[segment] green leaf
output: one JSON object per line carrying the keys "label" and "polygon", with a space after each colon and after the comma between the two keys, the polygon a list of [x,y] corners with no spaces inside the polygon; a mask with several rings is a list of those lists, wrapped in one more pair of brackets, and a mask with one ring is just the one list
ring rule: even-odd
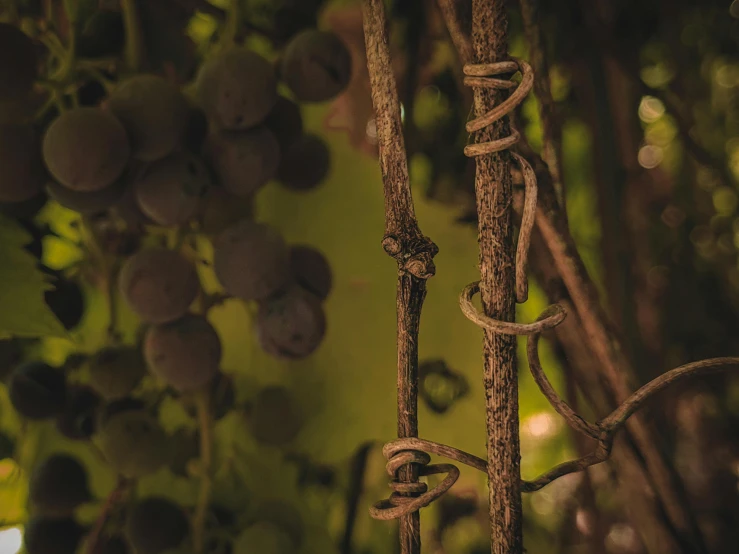
{"label": "green leaf", "polygon": [[37,260],[22,247],[31,242],[31,236],[14,221],[0,216],[0,336],[23,336],[28,337],[45,336],[68,337],[65,329],[44,301],[44,292],[52,287],[46,277],[37,267]]}

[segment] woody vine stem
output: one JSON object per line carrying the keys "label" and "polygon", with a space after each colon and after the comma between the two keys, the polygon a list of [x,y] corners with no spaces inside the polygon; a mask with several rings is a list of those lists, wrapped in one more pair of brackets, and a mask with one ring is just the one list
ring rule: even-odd
{"label": "woody vine stem", "polygon": [[[398,385],[398,439],[384,446],[393,493],[388,500],[377,502],[370,512],[376,519],[400,519],[401,553],[420,554],[420,526],[418,510],[440,497],[456,482],[460,471],[451,464],[429,465],[431,453],[455,460],[488,473],[492,554],[522,554],[523,550],[521,493],[537,491],[556,479],[609,459],[614,437],[632,415],[671,383],[708,372],[739,367],[739,358],[717,358],[688,364],[671,370],[630,394],[622,390],[621,403],[609,416],[590,424],[561,399],[546,377],[538,357],[538,342],[542,332],[560,324],[567,314],[560,305],[551,306],[532,324],[515,323],[515,302],[527,301],[527,258],[531,233],[537,214],[537,185],[535,172],[525,157],[506,151],[520,139],[518,132],[509,126],[507,114],[519,104],[534,85],[533,69],[526,62],[507,57],[507,17],[504,0],[473,0],[471,44],[455,17],[453,0],[438,0],[460,55],[467,62],[464,71],[466,85],[474,87],[474,118],[466,127],[476,138],[464,153],[477,159],[476,184],[481,280],[466,287],[460,297],[460,306],[465,316],[484,330],[484,379],[487,413],[487,460],[451,447],[418,438],[417,398],[418,378],[418,336],[421,310],[426,291],[426,280],[435,273],[433,258],[439,249],[419,229],[411,196],[397,89],[390,61],[386,19],[382,0],[363,0],[365,39],[384,190],[386,223],[383,247],[398,263],[397,311]],[[517,372],[515,353],[515,335],[528,335],[527,357],[535,381],[546,398],[573,429],[597,441],[595,452],[555,467],[531,482],[520,479]],[[513,245],[511,158],[520,166],[525,182],[525,200],[517,247]],[[446,472],[446,477],[431,491],[417,477]],[[479,313],[470,300],[480,292],[484,311]],[[504,76],[518,71],[523,75],[518,84]]]}

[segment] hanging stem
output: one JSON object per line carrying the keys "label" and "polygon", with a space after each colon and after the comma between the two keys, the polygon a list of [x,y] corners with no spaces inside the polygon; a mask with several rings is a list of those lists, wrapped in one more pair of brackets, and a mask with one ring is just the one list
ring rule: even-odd
{"label": "hanging stem", "polygon": [[121,0],[121,10],[123,18],[125,33],[125,41],[124,58],[127,71],[136,72],[141,68],[144,46],[144,41],[141,26],[139,10],[137,4],[137,0]]}

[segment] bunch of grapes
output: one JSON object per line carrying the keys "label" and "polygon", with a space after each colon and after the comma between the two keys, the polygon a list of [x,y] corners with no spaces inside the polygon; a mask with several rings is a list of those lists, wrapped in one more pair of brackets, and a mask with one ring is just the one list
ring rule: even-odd
{"label": "bunch of grapes", "polygon": [[[104,341],[55,365],[27,357],[16,339],[0,341],[0,370],[16,415],[30,423],[51,419],[64,440],[93,445],[120,483],[108,504],[90,493],[87,467],[68,449],[51,454],[32,470],[29,493],[30,518],[24,530],[27,554],[74,554],[83,542],[95,554],[146,554],[287,553],[299,550],[304,537],[300,511],[285,501],[266,501],[246,523],[237,527],[238,509],[227,509],[212,521],[218,507],[205,496],[187,506],[164,497],[133,494],[140,479],[165,471],[184,479],[212,479],[213,424],[238,411],[259,448],[282,448],[298,437],[304,419],[295,392],[283,385],[239,392],[237,381],[221,369],[222,339],[209,317],[211,307],[226,301],[246,302],[253,316],[254,340],[269,355],[285,360],[305,359],[321,345],[327,329],[323,303],[332,289],[332,271],[323,253],[308,244],[288,244],[277,228],[259,220],[254,197],[271,182],[300,194],[318,187],[330,171],[330,153],[323,139],[304,130],[300,104],[330,101],[345,89],[351,76],[351,56],[337,36],[315,29],[320,1],[283,0],[270,14],[270,28],[263,31],[273,51],[256,53],[225,23],[221,39],[185,76],[162,59],[161,46],[149,31],[159,5],[178,3],[159,0],[140,4],[140,13],[90,9],[67,13],[58,36],[43,11],[26,10],[23,26],[0,22],[0,212],[15,219],[35,237],[28,249],[55,285],[46,293],[46,302],[69,331],[83,321],[87,295],[96,288],[106,298],[111,318]],[[48,202],[74,212],[83,260],[68,268],[51,269],[44,265],[44,239],[56,232],[38,223]],[[162,423],[162,404],[170,399],[178,402],[192,422],[171,432]],[[125,340],[117,315],[123,305],[141,322],[137,340]],[[193,10],[178,6],[169,28],[182,41]],[[105,505],[96,524],[78,519],[78,508],[93,501]],[[223,290],[206,292],[201,284],[202,273],[213,271]],[[2,434],[0,444],[12,456],[15,438]],[[204,240],[212,243],[212,261],[205,258]]]}

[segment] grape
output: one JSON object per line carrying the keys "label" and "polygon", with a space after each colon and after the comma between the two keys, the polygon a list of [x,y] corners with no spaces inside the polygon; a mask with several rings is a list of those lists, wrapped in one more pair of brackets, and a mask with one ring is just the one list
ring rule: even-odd
{"label": "grape", "polygon": [[198,293],[199,289],[198,275],[193,264],[178,252],[161,248],[151,248],[142,250],[130,257],[122,267],[119,277],[119,287],[123,296],[131,307],[143,320],[153,323],[162,323],[176,319],[185,314]]}
{"label": "grape", "polygon": [[277,526],[269,522],[264,521],[260,521],[251,526],[241,533],[234,543],[234,554],[249,554],[253,553],[266,554],[294,554],[294,549],[293,544],[289,535]]}
{"label": "grape", "polygon": [[27,35],[12,25],[5,23],[0,23],[0,102],[17,101],[21,100],[29,94],[37,75],[37,66],[38,62],[34,43]]}
{"label": "grape", "polygon": [[256,323],[257,337],[263,350],[276,357],[287,359],[298,359],[306,357],[314,352],[322,341],[326,330],[326,318],[319,298],[299,287],[295,286],[280,295],[270,299],[260,305]]}
{"label": "grape", "polygon": [[75,554],[84,530],[73,518],[58,518],[32,517],[25,526],[24,535],[24,543],[27,554]]}
{"label": "grape", "polygon": [[153,224],[150,218],[143,213],[138,204],[134,184],[138,178],[144,175],[145,168],[139,167],[130,168],[125,177],[127,185],[122,196],[114,207],[115,213],[131,227],[135,229],[140,229],[143,225]]}
{"label": "grape", "polygon": [[90,438],[95,430],[96,412],[101,403],[101,399],[91,388],[77,385],[69,388],[67,392],[66,403],[62,412],[57,415],[56,426],[60,433],[71,440],[82,440]]}
{"label": "grape", "polygon": [[62,273],[51,269],[45,266],[41,266],[40,270],[52,277],[53,288],[45,291],[44,296],[45,302],[66,329],[69,330],[75,328],[81,321],[84,314],[85,302],[83,292],[79,284],[64,277]]}
{"label": "grape", "polygon": [[168,499],[157,497],[150,497],[138,501],[128,512],[125,525],[125,532],[127,537],[137,554],[159,554],[169,549],[178,547],[183,543],[189,531],[189,523],[181,509]]}
{"label": "grape", "polygon": [[114,56],[121,52],[125,38],[125,32],[121,12],[103,9],[95,11],[86,22],[78,38],[77,51],[80,57],[95,58],[110,56]]}
{"label": "grape", "polygon": [[287,248],[283,239],[275,229],[267,225],[243,220],[225,230],[214,242],[214,267],[216,275],[226,291],[233,295],[246,300],[257,300],[266,298],[283,288],[290,279]]}
{"label": "grape", "polygon": [[15,449],[15,442],[9,435],[4,432],[0,431],[0,461],[9,458],[13,457]]}
{"label": "grape", "polygon": [[36,513],[51,517],[61,517],[70,516],[78,506],[90,500],[91,496],[88,487],[88,479],[86,469],[74,458],[64,454],[56,454],[51,456],[34,469],[31,475],[29,485],[29,500]]}
{"label": "grape", "polygon": [[201,68],[197,78],[197,92],[201,105],[210,119],[223,129],[236,130],[245,129],[256,125],[265,119],[277,100],[277,81],[271,64],[259,55],[243,47],[234,47],[208,60]]}
{"label": "grape", "polygon": [[295,405],[292,395],[284,386],[270,386],[261,390],[253,401],[249,414],[249,424],[252,434],[257,441],[263,444],[275,446],[280,446],[288,443],[296,437],[302,425],[301,417]]}
{"label": "grape", "polygon": [[169,458],[169,438],[156,419],[143,410],[130,409],[118,413],[109,417],[102,427],[100,434],[100,448],[111,467],[119,474],[132,479],[153,473],[165,465]]}
{"label": "grape", "polygon": [[19,203],[27,201],[37,196],[42,190],[45,177],[41,162],[40,144],[35,132],[32,127],[26,125],[0,124],[0,166],[2,170],[0,177],[0,202],[7,203]]}
{"label": "grape", "polygon": [[302,135],[303,131],[303,123],[300,108],[296,103],[283,96],[279,96],[277,102],[265,121],[265,125],[275,136],[279,144],[281,152],[285,150],[288,146]]}
{"label": "grape", "polygon": [[172,226],[182,224],[194,216],[199,206],[200,200],[210,185],[210,176],[207,169],[201,160],[190,154],[182,153],[175,153],[162,160],[153,163],[135,185],[135,194],[140,210],[154,222],[164,226]]}
{"label": "grape", "polygon": [[295,36],[286,47],[281,63],[281,77],[300,102],[323,102],[331,99],[344,90],[350,81],[352,70],[351,55],[344,43],[334,33],[309,29],[302,32]]}
{"label": "grape", "polygon": [[303,135],[288,146],[281,157],[277,175],[279,182],[291,190],[303,191],[313,189],[325,179],[330,169],[330,153],[326,144],[322,139],[314,135]]}
{"label": "grape", "polygon": [[296,282],[303,288],[312,293],[322,300],[326,299],[332,287],[332,272],[328,261],[322,253],[313,247],[305,245],[297,245],[291,247],[289,252],[291,269]]}
{"label": "grape", "polygon": [[107,107],[121,122],[128,133],[131,143],[131,157],[144,161],[152,161],[160,159],[173,152],[180,143],[185,131],[188,119],[189,106],[185,98],[176,86],[159,76],[142,74],[129,79],[118,86],[108,100]]}
{"label": "grape", "polygon": [[217,332],[202,315],[189,314],[175,321],[152,327],[147,331],[144,344],[144,352],[148,367],[152,373],[179,391],[188,391],[196,389],[208,383],[218,372],[221,355],[221,344]]}
{"label": "grape", "polygon": [[[233,380],[219,371],[212,379],[210,383],[210,404],[213,417],[216,421],[222,419],[235,406],[235,392]],[[196,417],[196,406],[192,399],[184,396],[182,399],[183,406],[191,417]]]}
{"label": "grape", "polygon": [[108,347],[98,351],[89,363],[90,384],[106,401],[125,397],[136,388],[146,373],[146,367],[143,357],[138,349],[131,347],[123,346],[119,347]]}
{"label": "grape", "polygon": [[254,212],[254,203],[252,197],[242,197],[234,195],[220,187],[213,187],[208,190],[203,200],[202,211],[200,216],[201,230],[205,233],[215,235],[220,233],[230,226],[243,219],[252,219]]}
{"label": "grape", "polygon": [[99,190],[90,192],[84,192],[76,191],[52,181],[47,182],[46,189],[50,197],[64,207],[77,212],[88,215],[95,214],[106,210],[120,201],[126,191],[127,181],[120,179],[111,185]]}
{"label": "grape", "polygon": [[48,419],[61,412],[64,408],[66,393],[66,380],[63,373],[43,362],[31,361],[18,366],[11,375],[8,390],[10,400],[13,406],[18,413],[30,419]]}
{"label": "grape", "polygon": [[82,107],[63,112],[49,127],[43,141],[43,156],[47,167],[53,176],[63,185],[78,191],[94,191],[102,189],[114,183],[123,173],[130,156],[129,141],[123,126],[113,115],[97,108]]}
{"label": "grape", "polygon": [[300,546],[303,540],[304,534],[304,526],[300,512],[292,505],[282,500],[276,499],[270,499],[260,504],[258,509],[259,519],[265,521],[269,522],[277,526],[288,534],[296,548]]}
{"label": "grape", "polygon": [[128,544],[124,538],[120,535],[109,535],[100,539],[95,554],[132,554]]}
{"label": "grape", "polygon": [[187,468],[190,461],[197,458],[200,453],[200,440],[197,432],[184,428],[180,428],[174,434],[171,439],[171,460],[169,466],[171,471],[176,475],[182,477],[190,477]]}
{"label": "grape", "polygon": [[224,131],[210,135],[206,148],[206,153],[215,173],[225,189],[234,194],[241,196],[251,196],[277,174],[280,158],[279,144],[273,133],[263,125],[246,131],[236,132]]}

